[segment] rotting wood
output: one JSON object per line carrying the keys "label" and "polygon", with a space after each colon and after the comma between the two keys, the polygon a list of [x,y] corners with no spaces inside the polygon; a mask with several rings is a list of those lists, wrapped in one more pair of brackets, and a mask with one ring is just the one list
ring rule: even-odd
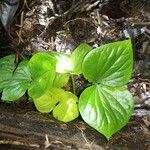
{"label": "rotting wood", "polygon": [[75,150],[97,150],[110,149],[114,149],[118,148],[123,150],[128,149],[132,150],[133,148],[138,150],[143,149],[147,150],[148,146],[150,143],[148,128],[144,123],[143,118],[137,118],[133,117],[126,127],[115,135],[108,141],[100,134],[88,126],[79,119],[73,122],[66,124],[57,121],[50,116],[52,115],[44,114],[44,115],[34,111],[34,108],[26,108],[29,106],[25,106],[25,108],[19,108],[18,106],[14,106],[14,104],[8,104],[0,103],[0,150],[7,149],[11,146],[11,149],[22,150],[42,149],[59,150],[70,150],[68,149]]}

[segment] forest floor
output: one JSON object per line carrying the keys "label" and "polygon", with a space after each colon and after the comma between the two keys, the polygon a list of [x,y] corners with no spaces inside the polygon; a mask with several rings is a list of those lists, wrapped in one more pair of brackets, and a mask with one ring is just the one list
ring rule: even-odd
{"label": "forest floor", "polygon": [[[135,111],[126,127],[116,134],[108,141],[101,135],[83,123],[82,119],[79,119],[69,124],[62,124],[53,119],[51,116],[38,113],[32,105],[26,102],[26,100],[20,102],[16,105],[12,104],[5,104],[0,101],[0,149],[19,149],[21,145],[23,149],[37,149],[41,147],[48,147],[47,149],[81,149],[99,150],[103,149],[116,150],[150,150],[150,0],[139,0],[135,1],[125,0],[83,0],[60,0],[56,1],[52,0],[25,0],[20,3],[20,5],[14,17],[10,22],[7,32],[4,29],[0,23],[0,57],[2,57],[12,53],[16,55],[17,61],[22,59],[31,57],[32,53],[40,51],[55,51],[69,53],[69,54],[81,43],[87,43],[94,47],[97,47],[103,44],[124,39],[131,37],[134,51],[134,70],[132,78],[129,83],[128,87],[134,97],[135,103]],[[78,91],[76,92],[81,93],[82,88],[77,77],[76,82]],[[44,143],[48,137],[51,141],[48,146]]]}

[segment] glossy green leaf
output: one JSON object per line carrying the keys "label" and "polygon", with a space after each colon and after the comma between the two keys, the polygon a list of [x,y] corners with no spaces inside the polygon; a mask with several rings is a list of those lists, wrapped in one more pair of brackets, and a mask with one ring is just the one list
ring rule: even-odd
{"label": "glossy green leaf", "polygon": [[33,98],[33,99],[41,97],[50,87],[52,87],[56,72],[55,71],[56,63],[56,59],[55,59],[47,53],[41,52],[36,54],[30,59],[29,64],[31,75],[31,76],[33,80],[29,89],[28,88],[28,92],[29,96]]}
{"label": "glossy green leaf", "polygon": [[78,103],[78,98],[73,94],[69,92],[65,92],[67,96],[67,100],[62,101],[55,107],[53,111],[53,115],[56,119],[64,122],[68,122],[73,120],[77,118],[79,116]]}
{"label": "glossy green leaf", "polygon": [[35,99],[34,102],[36,108],[39,112],[44,113],[48,113],[52,111],[55,106],[58,102],[58,101],[50,90],[48,90],[44,95],[39,98]]}
{"label": "glossy green leaf", "polygon": [[28,61],[22,61],[18,66],[13,75],[11,79],[7,84],[7,85],[4,89],[2,95],[2,100],[11,101],[17,100],[18,99],[24,95],[27,89],[30,85],[31,80],[31,76],[29,70]]}
{"label": "glossy green leaf", "polygon": [[88,53],[85,57],[82,67],[84,76],[91,82],[101,83],[102,84],[110,86],[121,86],[127,83],[131,77],[133,64],[133,58],[132,49],[131,40],[124,40],[126,41],[121,41],[108,44],[104,45],[93,50]]}
{"label": "glossy green leaf", "polygon": [[15,68],[15,64],[14,63],[15,59],[15,55],[11,55],[4,57],[0,59],[0,70],[1,68],[0,73],[0,93],[6,85],[9,80],[12,76],[13,72]]}
{"label": "glossy green leaf", "polygon": [[51,52],[50,55],[56,58],[57,62],[56,67],[56,72],[59,73],[70,73],[68,72],[72,71],[73,67],[72,60],[71,62],[70,55],[65,54],[65,53]]}
{"label": "glossy green leaf", "polygon": [[38,78],[33,80],[28,90],[28,93],[30,97],[34,99],[34,98],[38,98],[42,96],[52,85],[52,83],[54,79],[54,72],[49,71],[45,73],[40,77]]}
{"label": "glossy green leaf", "polygon": [[66,101],[67,100],[67,96],[64,90],[62,89],[56,88],[52,88],[45,93],[40,98],[34,99],[34,103],[38,111],[40,111],[42,113],[48,113],[52,111],[57,103],[60,102]]}
{"label": "glossy green leaf", "polygon": [[45,52],[38,52],[40,53],[35,53],[37,54],[33,55],[29,62],[30,71],[32,76],[32,78],[36,78],[40,77],[45,73],[49,71],[54,70],[54,69],[56,65],[56,59],[47,53]]}
{"label": "glossy green leaf", "polygon": [[88,88],[84,90],[79,99],[79,110],[84,121],[101,133],[108,139],[115,133],[119,130],[124,126],[125,126],[131,116],[131,115],[133,111],[134,105],[132,96],[129,91],[122,87],[115,88],[101,87],[97,85]]}
{"label": "glossy green leaf", "polygon": [[68,83],[69,79],[69,74],[64,74],[56,73],[56,75],[53,83],[53,87],[62,88],[63,87]]}
{"label": "glossy green leaf", "polygon": [[73,52],[71,56],[71,59],[73,63],[73,69],[72,73],[75,74],[79,75],[80,74],[82,73],[82,63],[84,58],[87,54],[88,52],[92,50],[92,47],[87,44],[80,44]]}
{"label": "glossy green leaf", "polygon": [[57,88],[51,88],[50,90],[53,94],[57,100],[58,102],[62,102],[67,100],[67,96],[68,97],[66,93],[63,89]]}

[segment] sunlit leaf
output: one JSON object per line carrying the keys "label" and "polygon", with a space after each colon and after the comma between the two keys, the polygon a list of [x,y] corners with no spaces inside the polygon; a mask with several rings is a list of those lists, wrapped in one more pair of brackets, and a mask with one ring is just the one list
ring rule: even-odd
{"label": "sunlit leaf", "polygon": [[64,122],[68,122],[73,120],[77,118],[79,116],[78,103],[78,98],[73,94],[69,92],[65,92],[67,95],[67,100],[61,102],[55,107],[53,111],[53,115],[56,119]]}
{"label": "sunlit leaf", "polygon": [[88,52],[92,50],[92,47],[86,44],[80,44],[73,52],[71,55],[71,60],[73,64],[73,69],[72,73],[75,74],[79,75],[80,74],[82,73],[82,63],[84,58]]}
{"label": "sunlit leaf", "polygon": [[73,66],[71,59],[70,60],[70,55],[68,55],[63,53],[51,52],[50,55],[56,58],[57,62],[56,67],[56,72],[59,73],[69,73],[71,70],[72,72]]}
{"label": "sunlit leaf", "polygon": [[58,102],[62,102],[67,100],[67,96],[68,97],[66,93],[63,89],[57,88],[51,88],[50,90],[53,94],[57,100]]}
{"label": "sunlit leaf", "polygon": [[127,83],[131,77],[133,64],[133,58],[131,40],[124,40],[126,41],[122,41],[111,43],[104,45],[101,46],[89,52],[85,57],[84,62],[83,60],[83,65],[82,67],[84,76],[91,82],[101,83],[102,84],[110,86],[121,86]]}
{"label": "sunlit leaf", "polygon": [[63,87],[68,83],[69,79],[69,74],[65,74],[67,73],[63,74],[57,73],[56,75],[53,83],[53,87],[62,88]]}
{"label": "sunlit leaf", "polygon": [[35,98],[33,99],[41,97],[50,87],[52,87],[56,72],[55,73],[56,59],[48,54],[43,52],[35,54],[31,59],[30,58],[29,64],[31,75],[31,76],[33,80],[29,89],[28,88],[28,93],[30,97]]}
{"label": "sunlit leaf", "polygon": [[44,94],[44,95],[39,98],[35,99],[34,102],[35,106],[39,112],[43,113],[47,113],[51,112],[57,103],[58,101],[55,97],[53,93],[49,90]]}
{"label": "sunlit leaf", "polygon": [[119,130],[124,126],[125,126],[132,114],[134,106],[132,95],[130,93],[127,89],[123,87],[113,88],[104,87],[100,87],[100,85],[94,85],[84,90],[79,99],[79,109],[82,117],[84,121],[101,133],[108,139],[115,133]]}
{"label": "sunlit leaf", "polygon": [[34,103],[38,111],[40,111],[42,113],[48,113],[52,111],[57,103],[60,102],[66,101],[67,100],[67,96],[64,90],[62,89],[56,88],[52,88],[50,89],[40,97],[36,99],[34,99]]}

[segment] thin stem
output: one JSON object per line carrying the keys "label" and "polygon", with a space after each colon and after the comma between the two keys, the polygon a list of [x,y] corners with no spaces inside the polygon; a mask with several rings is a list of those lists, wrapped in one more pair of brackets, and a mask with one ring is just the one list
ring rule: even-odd
{"label": "thin stem", "polygon": [[76,94],[76,86],[75,82],[74,77],[75,76],[71,75],[72,88],[73,93]]}

